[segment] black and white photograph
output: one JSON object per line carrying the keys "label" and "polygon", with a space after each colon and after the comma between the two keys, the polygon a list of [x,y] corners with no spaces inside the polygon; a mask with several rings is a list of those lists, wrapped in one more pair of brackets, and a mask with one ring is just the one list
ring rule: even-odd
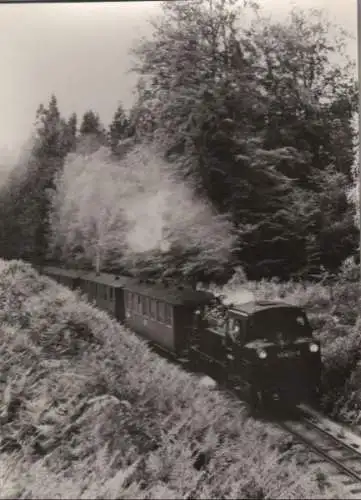
{"label": "black and white photograph", "polygon": [[361,0],[206,0],[42,2],[19,0],[0,3],[0,500],[33,499],[187,499],[361,499],[361,320],[360,151]]}

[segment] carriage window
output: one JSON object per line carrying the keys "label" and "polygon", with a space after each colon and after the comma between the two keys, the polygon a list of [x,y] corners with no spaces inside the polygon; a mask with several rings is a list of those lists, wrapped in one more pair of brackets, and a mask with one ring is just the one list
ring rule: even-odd
{"label": "carriage window", "polygon": [[136,310],[138,314],[141,314],[142,310],[142,297],[139,295],[137,295],[137,308]]}
{"label": "carriage window", "polygon": [[157,320],[160,322],[164,322],[165,320],[165,305],[163,302],[157,301]]}
{"label": "carriage window", "polygon": [[114,288],[110,287],[109,292],[110,300],[113,300],[113,289]]}
{"label": "carriage window", "polygon": [[157,313],[156,315],[157,309],[157,305],[155,300],[154,299],[150,299],[150,316],[151,318],[156,319]]}
{"label": "carriage window", "polygon": [[147,297],[142,297],[142,313],[143,315],[147,315],[148,313],[148,309],[147,305],[148,299]]}
{"label": "carriage window", "polygon": [[172,325],[172,308],[169,304],[165,304],[165,323],[169,325]]}
{"label": "carriage window", "polygon": [[126,298],[127,308],[130,310],[134,309],[133,308],[133,299],[132,292],[127,291],[126,294],[127,294]]}
{"label": "carriage window", "polygon": [[139,297],[138,294],[133,294],[133,303],[134,311],[137,312],[138,312],[138,301]]}
{"label": "carriage window", "polygon": [[137,311],[137,295],[136,293],[132,293],[132,307],[135,312]]}

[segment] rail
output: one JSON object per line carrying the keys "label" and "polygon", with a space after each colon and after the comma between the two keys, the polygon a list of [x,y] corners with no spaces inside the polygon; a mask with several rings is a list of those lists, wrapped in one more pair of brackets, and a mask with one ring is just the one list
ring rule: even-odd
{"label": "rail", "polygon": [[[341,475],[340,480],[345,486],[349,486],[351,495],[359,495],[354,498],[360,498],[361,488],[361,450],[361,437],[346,426],[337,423],[329,419],[317,411],[305,405],[298,405],[294,418],[278,422],[278,426],[295,437],[297,441],[303,444],[314,453],[318,455],[320,459],[317,463],[326,463],[331,465]],[[335,471],[330,471],[330,475],[335,475]]]}

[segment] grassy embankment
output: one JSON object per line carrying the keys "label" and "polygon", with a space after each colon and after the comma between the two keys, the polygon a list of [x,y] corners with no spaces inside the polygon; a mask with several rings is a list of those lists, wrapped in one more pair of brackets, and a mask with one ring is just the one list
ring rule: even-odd
{"label": "grassy embankment", "polygon": [[[317,477],[317,470],[304,467],[298,460],[294,450],[285,451],[288,438],[269,426],[249,418],[240,402],[230,400],[225,395],[201,385],[198,380],[150,352],[146,345],[105,314],[86,303],[76,294],[38,274],[29,266],[17,261],[0,262],[1,377],[0,382],[0,498],[329,498],[331,493],[324,491]],[[205,467],[197,470],[197,455],[201,451],[206,459]],[[346,492],[331,489],[332,498],[341,498]]]}

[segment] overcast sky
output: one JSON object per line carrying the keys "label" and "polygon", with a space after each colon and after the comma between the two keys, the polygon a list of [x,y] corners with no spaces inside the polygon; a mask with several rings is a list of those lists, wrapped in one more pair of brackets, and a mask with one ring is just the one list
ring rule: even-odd
{"label": "overcast sky", "polygon": [[[139,35],[149,33],[147,19],[160,11],[160,3],[146,1],[140,2],[57,4],[0,4],[0,151],[5,147],[15,152],[28,137],[34,121],[36,109],[41,102],[47,103],[52,92],[57,96],[61,112],[66,116],[75,111],[80,115],[90,108],[96,110],[105,124],[109,123],[119,101],[127,107],[131,105],[134,76],[126,74],[130,64],[128,52],[133,42]],[[291,3],[305,7],[325,8],[332,18],[356,36],[356,0],[298,0]],[[290,0],[258,0],[270,12],[277,17],[285,15],[290,7]],[[357,41],[349,43],[350,56],[356,57]]]}

